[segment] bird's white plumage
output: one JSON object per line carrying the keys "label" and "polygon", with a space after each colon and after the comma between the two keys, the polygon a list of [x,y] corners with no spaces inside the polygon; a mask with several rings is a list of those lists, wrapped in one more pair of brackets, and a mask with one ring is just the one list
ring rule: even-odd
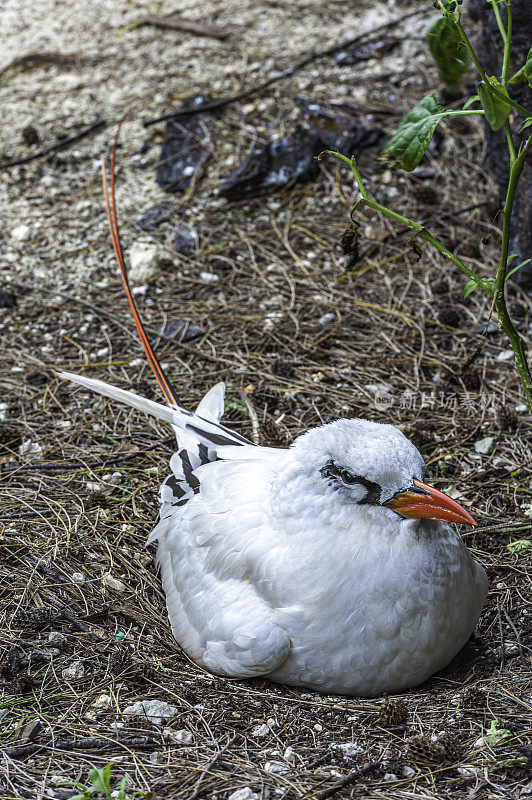
{"label": "bird's white plumage", "polygon": [[[158,540],[157,560],[160,566],[171,626],[176,640],[192,659],[212,672],[237,677],[265,675],[274,681],[346,694],[370,695],[413,687],[447,664],[464,644],[476,625],[487,591],[487,576],[449,524],[421,519],[403,519],[383,505],[363,505],[364,486],[379,488],[381,503],[422,476],[424,464],[418,451],[395,427],[359,420],[342,420],[317,428],[298,438],[289,450],[256,447],[250,444],[209,444],[209,438],[223,411],[223,385],[218,385],[205,397],[194,415],[173,411],[171,421],[177,434],[178,451],[171,459],[172,472],[161,488],[161,519],[149,540]],[[330,462],[342,463],[363,479],[363,485],[333,484],[324,479],[323,467]],[[117,394],[108,386],[105,393],[162,417],[160,410]],[[182,429],[191,417],[205,427],[205,437]],[[69,376],[78,382],[101,391],[87,379]]]}

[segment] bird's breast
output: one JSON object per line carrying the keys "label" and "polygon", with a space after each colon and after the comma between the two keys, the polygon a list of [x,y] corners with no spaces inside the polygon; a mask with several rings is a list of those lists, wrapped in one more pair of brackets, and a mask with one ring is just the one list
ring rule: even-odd
{"label": "bird's breast", "polygon": [[284,606],[300,611],[287,618],[280,609],[279,623],[287,629],[292,641],[292,652],[278,680],[309,685],[332,691],[373,694],[390,687],[400,689],[415,685],[448,663],[465,642],[476,624],[486,593],[485,576],[456,534],[445,525],[439,530],[433,522],[421,529],[408,523],[391,540],[386,532],[370,524],[364,529],[326,529],[292,535],[279,585]]}

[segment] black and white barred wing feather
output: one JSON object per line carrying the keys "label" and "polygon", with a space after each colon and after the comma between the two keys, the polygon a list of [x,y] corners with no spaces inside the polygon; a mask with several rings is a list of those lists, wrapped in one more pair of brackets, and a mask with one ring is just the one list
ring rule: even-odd
{"label": "black and white barred wing feather", "polygon": [[161,486],[161,518],[147,542],[158,541],[157,562],[160,568],[170,622],[175,638],[192,659],[211,671],[236,677],[249,677],[271,673],[280,667],[289,655],[291,643],[287,633],[276,621],[280,612],[268,590],[271,579],[267,554],[282,547],[282,537],[270,527],[269,490],[279,460],[287,451],[255,446],[220,424],[224,403],[224,385],[219,384],[211,389],[194,413],[168,407],[97,380],[62,372],[60,376],[150,414],[172,425],[176,435],[178,449],[171,459],[171,473]]}

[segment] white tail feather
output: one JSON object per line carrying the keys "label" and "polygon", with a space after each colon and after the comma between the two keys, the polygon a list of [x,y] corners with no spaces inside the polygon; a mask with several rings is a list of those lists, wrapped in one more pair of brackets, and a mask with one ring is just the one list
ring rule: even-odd
{"label": "white tail feather", "polygon": [[219,423],[224,412],[225,386],[224,382],[219,382],[207,392],[198,405],[195,412],[198,416],[215,423]]}
{"label": "white tail feather", "polygon": [[180,408],[171,408],[154,401],[144,398],[129,391],[115,387],[100,380],[66,372],[59,372],[59,377],[73,382],[100,394],[123,403],[172,425],[179,439],[180,431],[184,430],[198,441],[210,448],[231,445],[254,445],[238,434],[226,428],[218,420],[223,410],[224,385],[220,383],[212,389],[200,403],[199,410],[206,413],[207,418]]}
{"label": "white tail feather", "polygon": [[140,396],[97,379],[93,379],[80,375],[67,372],[58,372],[59,377],[80,385],[97,393],[118,401],[159,419],[172,425],[175,425],[174,410],[164,405]]}

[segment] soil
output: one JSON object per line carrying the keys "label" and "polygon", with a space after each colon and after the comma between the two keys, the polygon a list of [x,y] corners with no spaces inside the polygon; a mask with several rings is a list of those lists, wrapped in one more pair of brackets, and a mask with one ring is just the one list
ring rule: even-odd
{"label": "soil", "polygon": [[[348,169],[325,157],[316,178],[255,199],[231,203],[220,196],[221,183],[256,146],[290,134],[304,122],[297,95],[327,106],[338,104],[357,121],[391,134],[406,111],[433,89],[447,105],[460,107],[476,80],[472,73],[456,95],[446,96],[427,52],[424,34],[437,15],[432,9],[382,33],[401,36],[398,46],[352,66],[319,59],[259,95],[231,104],[215,118],[211,132],[212,153],[185,193],[168,194],[154,181],[165,123],[144,127],[143,120],[167,113],[191,95],[227,96],[264,80],[317,51],[414,10],[420,3],[307,0],[180,1],[179,14],[231,30],[224,41],[140,24],[145,14],[177,11],[171,3],[4,0],[0,10],[3,44],[0,63],[0,193],[2,208],[0,271],[0,468],[0,798],[66,798],[77,792],[60,781],[87,781],[90,768],[112,762],[112,788],[128,773],[129,787],[162,798],[233,800],[322,797],[348,776],[351,781],[333,793],[336,798],[522,798],[532,793],[532,610],[529,599],[532,570],[532,423],[505,338],[490,319],[490,299],[477,291],[463,298],[464,275],[388,219],[358,206],[351,234],[344,238],[357,193]],[[173,438],[162,424],[60,381],[57,369],[75,370],[160,399],[135,333],[110,244],[100,182],[100,153],[109,154],[117,122],[128,107],[117,154],[119,228],[126,255],[140,242],[157,245],[158,269],[134,289],[147,329],[185,406],[191,408],[211,385],[222,378],[227,384],[226,424],[264,444],[287,446],[302,430],[339,417],[360,416],[396,424],[415,442],[428,464],[427,480],[460,499],[480,524],[461,533],[490,575],[490,593],[475,635],[447,670],[398,698],[346,698],[272,685],[267,680],[235,681],[209,675],[187,660],[171,636],[153,548],[143,549],[158,514],[157,492],[173,450]],[[477,118],[442,125],[417,173],[380,168],[370,152],[362,173],[375,198],[424,223],[473,270],[493,276],[499,238],[496,188],[486,166],[483,127]],[[530,351],[532,303],[518,286],[508,289],[509,310]],[[178,710],[164,725],[123,714],[128,705],[143,700],[162,700]],[[107,122],[70,145],[19,166],[5,167],[103,119]],[[198,251],[188,259],[173,250],[176,229],[185,222],[197,233]],[[133,224],[149,209],[166,204],[159,226],[144,232]],[[167,333],[187,329],[191,334],[181,343]],[[459,373],[479,344],[478,356]]]}

